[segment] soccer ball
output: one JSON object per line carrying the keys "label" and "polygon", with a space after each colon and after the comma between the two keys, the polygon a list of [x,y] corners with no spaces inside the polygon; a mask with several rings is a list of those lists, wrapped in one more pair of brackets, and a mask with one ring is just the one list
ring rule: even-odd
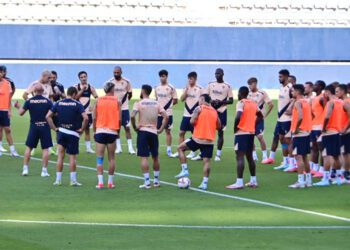
{"label": "soccer ball", "polygon": [[178,187],[181,189],[188,189],[190,186],[191,182],[189,178],[187,177],[183,177],[179,179],[178,180]]}

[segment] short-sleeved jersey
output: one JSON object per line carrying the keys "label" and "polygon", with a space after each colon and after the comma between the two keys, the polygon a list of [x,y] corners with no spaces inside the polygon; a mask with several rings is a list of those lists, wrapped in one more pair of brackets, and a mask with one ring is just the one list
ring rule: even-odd
{"label": "short-sleeved jersey", "polygon": [[[80,98],[79,97],[79,101],[83,106],[85,111],[89,114],[91,113],[91,107],[90,109],[91,101],[92,90],[91,89],[92,87],[89,83],[88,86],[86,90],[84,90],[84,91]],[[78,91],[81,91],[82,87],[82,85],[80,84],[76,84],[75,87]]]}
{"label": "short-sleeved jersey", "polygon": [[58,92],[58,91],[62,93],[66,92],[65,91],[64,87],[61,83],[57,82],[51,84],[52,90],[54,95],[53,96],[53,101],[56,102],[60,100],[61,98]]}
{"label": "short-sleeved jersey", "polygon": [[58,123],[60,128],[63,128],[68,130],[75,131],[81,128],[82,124],[82,115],[85,111],[83,105],[79,102],[75,100],[68,98],[66,98],[54,104],[51,110],[52,110],[53,113],[57,114]]}
{"label": "short-sleeved jersey", "polygon": [[133,110],[139,113],[139,119],[138,123],[140,132],[141,131],[145,131],[157,134],[157,125],[158,115],[164,112],[164,108],[161,106],[157,100],[149,99],[142,99],[134,104]]}
{"label": "short-sleeved jersey", "polygon": [[47,125],[46,116],[49,110],[51,110],[51,109],[53,105],[51,101],[47,98],[41,95],[35,95],[35,96],[29,99],[24,103],[23,108],[24,110],[28,110],[30,115],[30,121],[32,125],[41,126]]}
{"label": "short-sleeved jersey", "polygon": [[12,89],[12,93],[14,93],[16,89],[15,83],[14,82],[11,78],[7,77],[4,77],[4,79],[5,79],[9,82],[10,82],[11,87]]}
{"label": "short-sleeved jersey", "polygon": [[272,102],[266,91],[262,90],[259,90],[255,92],[250,91],[247,99],[249,99],[255,102],[258,106],[260,110],[264,113],[264,108],[265,104]]}
{"label": "short-sleeved jersey", "polygon": [[[199,99],[202,93],[202,87],[198,85],[192,86],[194,87],[189,86],[187,90],[187,96],[185,100],[184,115],[182,116],[187,117],[192,117],[192,115],[195,109],[198,107],[199,103]],[[185,88],[184,91],[186,90]]]}
{"label": "short-sleeved jersey", "polygon": [[128,110],[129,108],[128,104],[129,104],[128,94],[131,93],[132,93],[132,89],[131,82],[127,79],[122,77],[119,81],[114,78],[111,79],[107,82],[113,82],[115,85],[115,95],[117,96],[121,103],[121,109],[124,110]]}
{"label": "short-sleeved jersey", "polygon": [[10,107],[10,101],[12,92],[12,88],[11,87],[10,82],[3,78],[0,82],[0,111],[9,111]]}
{"label": "short-sleeved jersey", "polygon": [[174,99],[177,99],[177,94],[176,90],[174,86],[168,83],[169,84],[161,85],[161,84],[155,88],[155,94],[156,98],[159,103],[167,113],[168,115],[169,116],[173,114],[172,108]]}
{"label": "short-sleeved jersey", "polygon": [[43,87],[44,91],[42,95],[47,98],[50,99],[50,98],[53,94],[52,88],[50,83],[45,84],[41,83],[38,79],[37,81],[32,82],[28,87],[25,92],[28,94],[32,94],[34,97],[34,93],[35,85],[39,84]]}
{"label": "short-sleeved jersey", "polygon": [[[278,105],[278,111],[280,114],[282,110],[286,111],[286,108],[290,102],[291,101],[290,92],[292,85],[293,84],[289,83],[285,86],[281,85],[279,92]],[[287,115],[284,111],[283,113],[278,119],[278,121],[282,122],[291,121],[291,115]]]}
{"label": "short-sleeved jersey", "polygon": [[[233,98],[232,88],[231,88],[230,84],[226,82],[220,83],[219,83],[215,81],[209,83],[206,91],[210,96],[212,100],[218,100],[223,101],[228,99],[229,98]],[[216,110],[221,113],[225,111],[227,109],[227,105],[223,105]]]}

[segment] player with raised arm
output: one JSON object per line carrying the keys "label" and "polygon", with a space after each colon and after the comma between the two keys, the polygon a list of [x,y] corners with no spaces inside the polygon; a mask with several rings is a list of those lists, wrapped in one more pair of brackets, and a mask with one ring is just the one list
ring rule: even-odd
{"label": "player with raised arm", "polygon": [[[131,116],[131,122],[134,129],[137,133],[137,154],[141,160],[141,166],[144,177],[144,183],[138,187],[142,189],[147,189],[151,188],[148,159],[151,154],[153,161],[154,180],[153,183],[154,188],[160,187],[160,183],[159,178],[160,174],[159,151],[159,145],[158,136],[164,129],[168,123],[168,116],[162,105],[156,100],[150,99],[149,97],[152,91],[152,87],[149,85],[143,85],[141,91],[141,100],[135,103],[133,109]],[[158,130],[157,125],[159,114],[162,118],[162,123]],[[138,114],[138,124],[136,124],[136,117]]]}
{"label": "player with raised arm", "polygon": [[217,110],[219,118],[221,122],[221,128],[218,132],[217,152],[214,161],[221,161],[222,149],[224,142],[224,131],[226,127],[227,123],[227,105],[233,104],[233,98],[232,89],[229,83],[224,81],[224,72],[222,68],[217,68],[215,72],[216,81],[210,82],[207,88],[207,92],[211,98],[212,102],[211,103],[212,107]]}
{"label": "player with raised arm", "polygon": [[92,122],[91,98],[92,95],[96,100],[98,97],[97,93],[95,89],[92,85],[88,83],[88,76],[87,72],[83,71],[78,72],[78,77],[80,81],[80,83],[76,84],[75,87],[78,91],[76,97],[75,97],[83,106],[88,117],[88,126],[85,127],[85,132],[84,130],[85,136],[86,152],[92,154],[96,152],[91,148],[90,129]]}
{"label": "player with raised arm", "polygon": [[[186,132],[194,133],[193,132],[193,127],[190,121],[195,109],[197,108],[199,104],[199,100],[203,90],[202,87],[197,84],[197,73],[195,72],[190,72],[188,75],[188,83],[186,87],[184,89],[182,94],[180,98],[181,101],[185,103],[184,112],[180,127],[179,138],[179,145],[185,140],[185,136]],[[192,151],[187,155],[187,158],[191,159],[191,158],[195,157],[195,153],[196,152]],[[174,157],[178,157],[178,151],[171,156]]]}
{"label": "player with raised arm", "polygon": [[[47,113],[46,118],[52,130],[57,131],[57,152],[58,156],[57,161],[57,168],[55,186],[62,186],[62,180],[61,182],[65,155],[66,153],[69,155],[70,183],[71,186],[82,186],[77,180],[77,175],[76,171],[77,163],[76,159],[79,152],[79,143],[80,135],[85,129],[89,122],[84,106],[79,102],[75,100],[78,93],[76,87],[69,87],[67,91],[67,98],[61,100],[53,105],[52,109]],[[55,126],[52,119],[53,115],[57,115],[59,128]]]}

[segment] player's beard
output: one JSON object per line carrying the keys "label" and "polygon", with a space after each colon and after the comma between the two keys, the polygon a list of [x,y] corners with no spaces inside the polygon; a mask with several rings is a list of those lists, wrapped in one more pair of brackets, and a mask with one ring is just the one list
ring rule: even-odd
{"label": "player's beard", "polygon": [[140,95],[140,99],[143,99],[143,95],[141,93]]}

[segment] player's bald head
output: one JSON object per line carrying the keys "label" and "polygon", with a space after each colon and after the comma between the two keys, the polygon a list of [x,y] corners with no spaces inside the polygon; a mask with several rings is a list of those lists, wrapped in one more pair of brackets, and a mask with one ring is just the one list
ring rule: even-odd
{"label": "player's bald head", "polygon": [[41,75],[41,82],[45,84],[49,82],[50,80],[51,75],[51,71],[47,70],[44,70]]}
{"label": "player's bald head", "polygon": [[215,74],[222,74],[223,75],[224,74],[224,70],[221,68],[217,68],[215,72]]}
{"label": "player's bald head", "polygon": [[116,70],[122,71],[122,68],[119,66],[115,66],[114,68],[114,72]]}
{"label": "player's bald head", "polygon": [[35,84],[34,89],[34,91],[36,95],[40,95],[44,92],[44,88],[43,88],[42,84]]}

